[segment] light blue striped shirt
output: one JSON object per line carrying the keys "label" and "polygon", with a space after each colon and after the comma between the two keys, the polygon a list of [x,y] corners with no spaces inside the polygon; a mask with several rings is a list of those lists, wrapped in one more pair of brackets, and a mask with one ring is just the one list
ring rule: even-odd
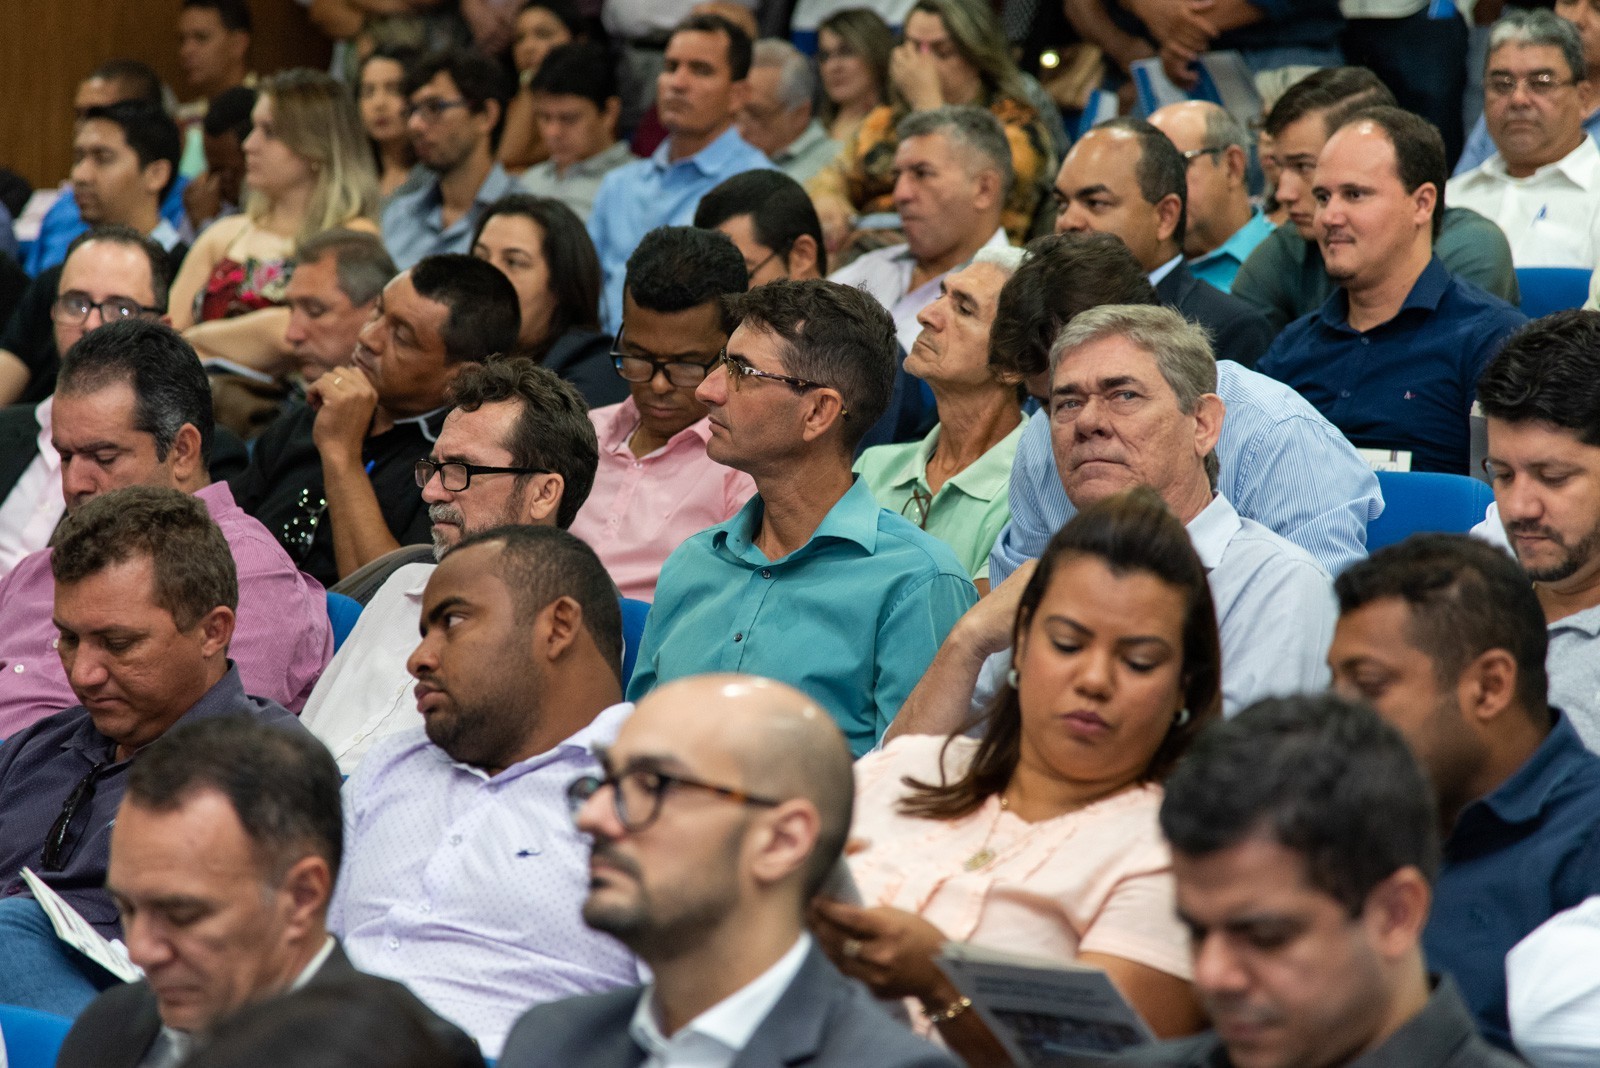
{"label": "light blue striped shirt", "polygon": [[[1244,517],[1255,520],[1309,552],[1332,575],[1366,555],[1366,525],[1383,511],[1378,480],[1342,434],[1292,388],[1226,359],[1218,362],[1218,392],[1227,410],[1216,450],[1220,468],[1217,489]],[[996,587],[1025,561],[1040,556],[1050,538],[1075,512],[1061,482],[1051,447],[1048,412],[1034,415],[1024,432],[1012,470],[1010,488],[1011,517],[990,554],[990,579]]]}

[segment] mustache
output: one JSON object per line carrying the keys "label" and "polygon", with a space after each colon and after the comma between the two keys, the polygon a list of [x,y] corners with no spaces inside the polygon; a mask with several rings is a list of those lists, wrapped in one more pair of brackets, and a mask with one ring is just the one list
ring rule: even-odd
{"label": "mustache", "polygon": [[1507,534],[1512,536],[1529,535],[1547,538],[1556,544],[1564,547],[1565,543],[1560,534],[1556,531],[1533,520],[1516,520],[1504,525]]}
{"label": "mustache", "polygon": [[591,851],[591,860],[599,860],[611,867],[615,868],[636,879],[642,879],[642,874],[637,863],[614,849],[611,842],[597,837],[594,840]]}
{"label": "mustache", "polygon": [[458,525],[464,525],[464,521],[459,510],[445,503],[437,503],[429,506],[428,515],[430,522],[439,523],[452,523]]}

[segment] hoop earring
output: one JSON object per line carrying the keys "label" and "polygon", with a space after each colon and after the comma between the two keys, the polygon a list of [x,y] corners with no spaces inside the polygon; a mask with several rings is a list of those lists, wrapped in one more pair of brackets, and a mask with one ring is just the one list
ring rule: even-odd
{"label": "hoop earring", "polygon": [[1014,690],[1018,687],[1020,679],[1017,669],[1013,667],[1009,669],[1006,675],[1006,684]]}
{"label": "hoop earring", "polygon": [[1174,719],[1173,728],[1182,728],[1191,720],[1191,712],[1186,707],[1180,709]]}

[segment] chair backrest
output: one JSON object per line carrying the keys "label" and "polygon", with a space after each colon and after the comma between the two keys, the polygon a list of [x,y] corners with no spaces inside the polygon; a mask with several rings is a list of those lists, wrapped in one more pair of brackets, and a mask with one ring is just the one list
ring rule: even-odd
{"label": "chair backrest", "polygon": [[60,1048],[72,1024],[72,1020],[34,1009],[0,1004],[0,1033],[3,1037],[8,1068],[53,1068]]}
{"label": "chair backrest", "polygon": [[335,652],[341,647],[355,625],[363,610],[363,605],[352,597],[329,590],[326,594],[327,610],[333,634]]}
{"label": "chair backrest", "polygon": [[622,683],[625,691],[630,682],[650,605],[646,602],[627,598],[620,598],[620,605],[623,628],[624,646]]}
{"label": "chair backrest", "polygon": [[1588,298],[1592,271],[1584,268],[1564,267],[1523,267],[1515,270],[1521,297],[1521,311],[1530,318],[1538,318],[1558,311],[1583,307]]}
{"label": "chair backrest", "polygon": [[1383,514],[1368,524],[1367,547],[1370,552],[1420,532],[1465,533],[1484,519],[1487,507],[1493,500],[1493,490],[1484,482],[1462,475],[1431,472],[1399,472],[1379,471],[1377,476],[1385,503]]}

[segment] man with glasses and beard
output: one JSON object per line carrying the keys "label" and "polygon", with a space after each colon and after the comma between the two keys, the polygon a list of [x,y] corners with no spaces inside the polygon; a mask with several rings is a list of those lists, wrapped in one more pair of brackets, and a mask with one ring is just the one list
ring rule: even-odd
{"label": "man with glasses and beard", "polygon": [[105,889],[110,835],[131,759],[177,724],[212,716],[241,713],[294,730],[302,729],[280,704],[247,695],[229,653],[239,599],[236,567],[228,542],[200,499],[177,488],[138,485],[98,496],[72,512],[62,525],[49,563],[54,577],[54,616],[60,659],[79,703],[12,735],[0,749],[0,1003],[24,1005],[72,1017],[115,978],[61,942],[21,879],[28,867],[104,936],[121,937],[118,910]]}

